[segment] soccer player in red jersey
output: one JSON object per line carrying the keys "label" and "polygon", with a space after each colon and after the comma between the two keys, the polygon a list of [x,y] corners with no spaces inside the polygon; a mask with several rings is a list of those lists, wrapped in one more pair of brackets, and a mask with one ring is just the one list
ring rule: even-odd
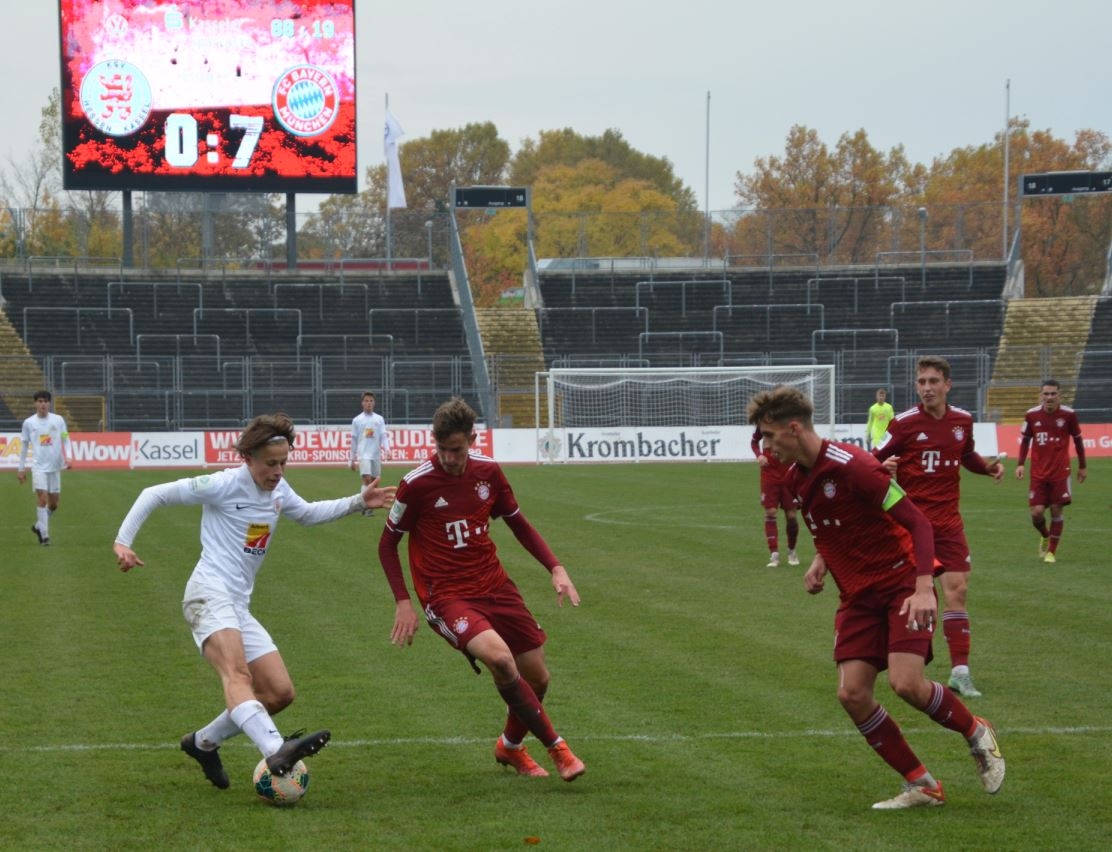
{"label": "soccer player in red jersey", "polygon": [[934,531],[935,557],[939,567],[944,606],[942,628],[950,653],[952,670],[948,686],[965,697],[981,697],[971,678],[968,664],[971,644],[970,622],[966,605],[971,559],[960,513],[960,469],[964,467],[974,473],[992,476],[998,483],[1004,475],[1004,465],[998,461],[989,464],[974,449],[973,416],[968,411],[947,404],[947,397],[952,385],[950,364],[944,358],[929,356],[918,360],[916,388],[921,401],[919,405],[901,413],[888,424],[887,434],[873,451],[917,506],[927,515]]}
{"label": "soccer player in red jersey", "polygon": [[461,399],[455,398],[439,406],[431,422],[436,455],[404,476],[378,546],[379,557],[397,604],[390,641],[400,647],[411,644],[419,622],[405,582],[398,550],[403,535],[409,533],[408,556],[413,584],[428,624],[466,657],[478,674],[477,659],[488,669],[509,711],[503,733],[494,746],[496,761],[528,776],[548,776],[547,772],[529,756],[522,742],[530,731],[546,748],[562,779],[570,782],[584,773],[585,766],[555,731],[542,704],[550,679],[543,650],[546,637],[503,567],[489,533],[491,519],[502,518],[525,549],[549,571],[559,606],[566,599],[578,607],[580,598],[566,570],[522,512],[499,463],[470,449],[475,439],[475,412]]}
{"label": "soccer player in red jersey", "polygon": [[770,554],[770,559],[766,567],[773,568],[779,566],[777,510],[783,509],[785,515],[787,542],[788,546],[787,563],[792,566],[800,565],[796,549],[799,528],[796,510],[791,493],[786,486],[785,480],[789,467],[778,460],[763,444],[760,430],[756,429],[750,443],[760,469],[760,502],[764,512],[764,528]]}
{"label": "soccer player in red jersey", "polygon": [[782,386],[755,395],[746,413],[780,461],[791,464],[791,484],[818,552],[803,578],[808,593],[820,594],[829,571],[841,594],[835,621],[834,657],[839,675],[838,699],[856,726],[879,756],[906,779],[902,793],[873,805],[878,810],[942,805],[944,790],[911,749],[898,726],[874,696],[878,672],[887,669],[889,683],[895,694],[942,726],[966,737],[986,793],[996,793],[1004,781],[1005,765],[991,724],[973,714],[947,686],[926,679],[924,668],[931,655],[931,639],[937,607],[932,572],[934,557],[933,534],[928,518],[911,502],[879,461],[860,447],[824,439],[813,430],[813,405],[799,389]]}
{"label": "soccer player in red jersey", "polygon": [[[1032,465],[1029,494],[1029,503],[1032,523],[1041,536],[1039,554],[1046,563],[1054,563],[1064,524],[1064,507],[1072,502],[1071,465],[1068,440],[1072,437],[1078,461],[1077,482],[1084,482],[1087,474],[1085,453],[1078,416],[1073,409],[1060,403],[1060,382],[1048,378],[1041,386],[1041,404],[1027,411],[1021,433],[1021,444],[1016,470],[1017,479],[1024,479],[1026,455],[1031,451]],[[1050,507],[1050,527],[1046,522],[1046,508]]]}

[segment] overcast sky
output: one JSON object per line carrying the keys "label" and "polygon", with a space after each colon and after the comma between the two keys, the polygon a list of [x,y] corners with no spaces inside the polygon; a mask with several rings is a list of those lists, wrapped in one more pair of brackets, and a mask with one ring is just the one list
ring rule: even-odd
{"label": "overcast sky", "polygon": [[[707,94],[709,90],[709,204],[712,211],[734,206],[735,173],[751,171],[754,159],[782,153],[787,132],[794,123],[812,127],[831,148],[841,134],[863,128],[874,146],[883,151],[902,143],[912,161],[926,163],[959,147],[989,143],[1003,128],[1006,111],[1005,82],[1011,80],[1010,113],[1071,142],[1077,129],[1092,128],[1112,135],[1112,65],[1107,54],[1112,32],[1112,3],[1107,0],[937,0],[931,4],[886,0],[769,0],[760,4],[738,0],[472,0],[356,0],[361,187],[364,168],[381,162],[384,97],[410,139],[473,122],[492,121],[513,149],[542,130],[567,127],[589,136],[615,127],[635,149],[671,160],[678,176],[694,190],[701,208],[707,201]],[[0,35],[0,73],[6,82],[0,160],[22,162],[34,142],[41,110],[59,79],[57,3],[53,0],[0,0],[5,12]]]}

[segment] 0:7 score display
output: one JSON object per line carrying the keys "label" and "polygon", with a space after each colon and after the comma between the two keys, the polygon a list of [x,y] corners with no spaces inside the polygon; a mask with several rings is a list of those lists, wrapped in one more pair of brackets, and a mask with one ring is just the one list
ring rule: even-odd
{"label": "0:7 score display", "polygon": [[[206,133],[202,144],[196,119],[188,113],[172,113],[167,118],[164,126],[165,142],[165,158],[168,165],[178,168],[192,168],[200,157],[201,149],[205,151],[206,161],[213,166],[220,163],[221,136],[215,132]],[[264,117],[230,114],[229,128],[245,131],[232,160],[232,169],[247,169],[264,128]]]}

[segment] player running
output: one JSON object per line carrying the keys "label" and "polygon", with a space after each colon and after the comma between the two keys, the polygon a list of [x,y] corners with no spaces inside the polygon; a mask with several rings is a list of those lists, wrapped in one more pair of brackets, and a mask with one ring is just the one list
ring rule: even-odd
{"label": "player running", "polygon": [[935,556],[943,594],[942,628],[951,656],[951,674],[948,685],[965,697],[981,697],[970,675],[971,628],[967,607],[968,584],[971,568],[971,558],[960,511],[960,473],[962,466],[976,474],[992,476],[998,483],[1004,475],[1004,465],[997,460],[990,464],[975,451],[972,414],[948,404],[947,397],[952,387],[950,364],[944,358],[929,356],[918,360],[916,388],[921,401],[919,405],[901,413],[889,423],[887,433],[874,452],[916,505],[926,514],[934,531]]}
{"label": "player running", "polygon": [[828,570],[839,588],[840,600],[835,619],[834,657],[838,667],[838,698],[858,730],[878,755],[906,780],[902,793],[873,805],[877,810],[943,805],[943,786],[920,761],[874,694],[878,673],[887,669],[889,685],[897,695],[937,723],[966,737],[985,791],[994,795],[1004,782],[1005,765],[991,724],[973,714],[946,685],[927,680],[923,668],[931,656],[931,639],[937,608],[932,572],[934,550],[931,524],[874,456],[851,444],[827,441],[814,431],[812,403],[799,389],[783,386],[756,394],[748,405],[747,415],[782,462],[793,463],[791,483],[818,551],[803,580],[809,594],[821,593]]}
{"label": "player running", "polygon": [[475,412],[460,398],[441,404],[431,421],[436,455],[404,476],[379,544],[379,558],[396,601],[391,641],[400,647],[411,644],[419,622],[406,585],[398,549],[404,534],[409,533],[408,556],[413,583],[428,625],[465,656],[478,674],[477,660],[487,668],[508,710],[506,723],[493,751],[497,762],[511,767],[520,775],[539,777],[549,775],[527,752],[522,741],[531,732],[547,750],[562,780],[571,782],[584,773],[586,767],[554,729],[542,704],[550,679],[544,656],[545,635],[501,564],[490,531],[491,519],[502,518],[526,550],[549,571],[559,606],[567,599],[576,607],[581,600],[566,571],[536,529],[526,519],[498,462],[470,449],[475,440]]}
{"label": "player running", "polygon": [[[1054,563],[1064,526],[1064,507],[1072,502],[1071,473],[1069,442],[1072,438],[1078,461],[1077,482],[1084,482],[1087,475],[1085,451],[1078,418],[1074,409],[1060,404],[1060,384],[1055,380],[1049,379],[1043,382],[1040,393],[1041,404],[1027,411],[1021,433],[1021,445],[1015,474],[1018,479],[1024,479],[1026,456],[1031,449],[1032,469],[1029,502],[1032,523],[1040,535],[1039,556],[1047,563]],[[1046,508],[1050,509],[1050,527],[1046,522]]]}

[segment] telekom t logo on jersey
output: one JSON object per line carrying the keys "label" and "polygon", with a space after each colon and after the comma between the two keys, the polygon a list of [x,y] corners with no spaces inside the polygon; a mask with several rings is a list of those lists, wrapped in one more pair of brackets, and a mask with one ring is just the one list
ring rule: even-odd
{"label": "telekom t logo on jersey", "polygon": [[938,468],[938,464],[941,458],[941,452],[938,450],[924,450],[921,454],[921,467],[925,473],[934,473]]}
{"label": "telekom t logo on jersey", "polygon": [[480,535],[488,528],[483,524],[472,531],[466,518],[446,523],[445,528],[448,540],[452,543],[454,549],[460,549],[468,546],[468,540],[474,535]]}

